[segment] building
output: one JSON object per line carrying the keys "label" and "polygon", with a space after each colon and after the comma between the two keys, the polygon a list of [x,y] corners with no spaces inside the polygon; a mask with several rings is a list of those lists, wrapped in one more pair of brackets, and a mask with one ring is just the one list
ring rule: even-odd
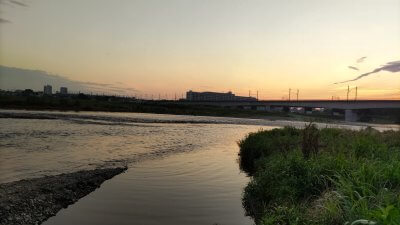
{"label": "building", "polygon": [[66,87],[60,87],[60,94],[63,95],[67,95],[68,93],[68,88]]}
{"label": "building", "polygon": [[44,88],[44,92],[43,90],[44,95],[52,95],[52,86],[50,85],[45,85]]}
{"label": "building", "polygon": [[234,96],[236,95],[231,92],[224,93],[214,92],[195,92],[191,90],[186,93],[186,100],[191,101],[257,101],[257,99],[252,97]]}

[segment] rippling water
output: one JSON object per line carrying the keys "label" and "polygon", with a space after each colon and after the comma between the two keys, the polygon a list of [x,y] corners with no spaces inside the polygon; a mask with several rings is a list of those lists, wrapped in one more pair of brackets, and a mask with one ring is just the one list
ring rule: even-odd
{"label": "rippling water", "polygon": [[[107,166],[129,165],[128,171],[104,183],[100,189],[87,196],[49,220],[45,224],[209,224],[252,224],[251,220],[244,215],[240,200],[243,187],[247,184],[248,178],[240,172],[236,161],[238,149],[236,142],[249,132],[288,125],[303,126],[305,122],[274,121],[247,119],[183,116],[129,113],[71,112],[44,112],[0,110],[0,183],[30,178]],[[367,125],[361,124],[345,124],[335,125],[317,124],[321,126],[332,126],[358,129]],[[395,126],[382,125],[377,129],[399,129]]]}

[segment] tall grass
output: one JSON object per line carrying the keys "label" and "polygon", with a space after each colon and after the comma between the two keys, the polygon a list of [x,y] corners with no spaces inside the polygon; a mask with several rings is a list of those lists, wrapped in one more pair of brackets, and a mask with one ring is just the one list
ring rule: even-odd
{"label": "tall grass", "polygon": [[329,225],[344,224],[400,224],[400,131],[379,132],[370,128],[359,131],[354,131],[328,128],[319,130],[311,125],[304,130],[292,128],[277,129],[252,133],[239,142],[240,149],[239,160],[241,168],[251,176],[251,181],[245,189],[243,196],[243,205],[247,214],[254,218],[256,224],[325,224]]}

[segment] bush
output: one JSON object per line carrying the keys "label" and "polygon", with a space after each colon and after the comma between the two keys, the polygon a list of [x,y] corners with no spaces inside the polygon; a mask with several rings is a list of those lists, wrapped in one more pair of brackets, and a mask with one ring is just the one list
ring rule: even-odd
{"label": "bush", "polygon": [[319,150],[319,132],[315,125],[315,124],[310,123],[310,124],[306,126],[303,130],[302,135],[302,151],[304,158],[308,159],[309,158],[311,154],[317,154]]}
{"label": "bush", "polygon": [[[332,129],[325,129],[319,130],[309,125],[304,131],[292,128],[277,129],[249,134],[245,139],[239,142],[240,150],[239,157],[239,163],[246,163],[241,168],[248,166],[252,169],[251,180],[244,191],[242,201],[247,214],[254,218],[256,224],[326,224],[330,225],[343,224],[400,224],[400,131],[379,132],[370,128],[359,131]],[[288,137],[292,137],[287,150],[280,142]],[[319,151],[312,151],[318,143]]]}
{"label": "bush", "polygon": [[282,129],[274,129],[269,131],[265,131],[261,130],[258,132],[249,134],[243,139],[238,142],[240,148],[239,155],[239,162],[241,169],[250,175],[254,173],[256,168],[256,164],[259,159],[263,158],[275,153],[283,153],[285,154],[298,146],[300,134],[300,130],[295,128],[290,127],[286,127]]}

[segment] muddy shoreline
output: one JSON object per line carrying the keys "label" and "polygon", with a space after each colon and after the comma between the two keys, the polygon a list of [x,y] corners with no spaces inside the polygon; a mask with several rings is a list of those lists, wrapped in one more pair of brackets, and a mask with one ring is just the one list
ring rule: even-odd
{"label": "muddy shoreline", "polygon": [[69,206],[96,189],[105,181],[125,171],[127,167],[111,168],[90,170],[52,176],[47,176],[39,178],[22,180],[8,183],[0,184],[0,225],[11,224],[40,224],[56,214],[60,210]]}

